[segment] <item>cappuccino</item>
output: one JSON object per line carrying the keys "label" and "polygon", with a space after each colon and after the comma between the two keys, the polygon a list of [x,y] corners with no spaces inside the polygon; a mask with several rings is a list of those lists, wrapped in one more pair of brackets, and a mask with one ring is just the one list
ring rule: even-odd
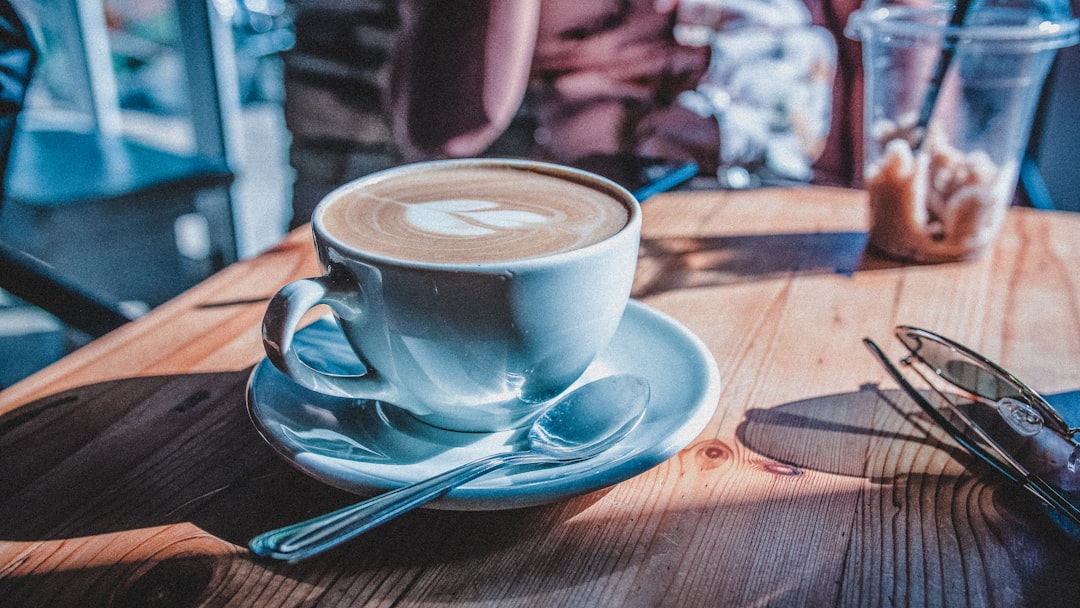
{"label": "cappuccino", "polygon": [[[640,240],[641,206],[627,190],[589,173],[545,163],[507,159],[465,159],[412,164],[362,177],[327,195],[314,212],[311,227],[323,275],[295,280],[272,297],[263,320],[263,343],[270,361],[293,380],[311,390],[343,398],[376,400],[407,410],[426,423],[447,429],[483,432],[516,428],[528,422],[545,403],[570,387],[609,343],[620,325],[633,282]],[[336,316],[341,333],[368,372],[353,376],[303,360],[293,347],[295,333],[308,310],[327,304]]]}
{"label": "cappuccino", "polygon": [[534,166],[457,165],[443,168],[436,165],[388,174],[385,178],[365,180],[332,194],[317,212],[328,236],[351,248],[390,258],[427,263],[486,263],[534,258],[577,249],[605,240],[627,226],[631,212],[615,188],[602,188],[600,184],[579,179],[570,171],[542,170]]}

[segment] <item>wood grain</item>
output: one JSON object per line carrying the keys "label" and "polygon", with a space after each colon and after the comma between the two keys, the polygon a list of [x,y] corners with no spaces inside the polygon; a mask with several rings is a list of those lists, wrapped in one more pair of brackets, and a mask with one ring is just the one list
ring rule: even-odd
{"label": "wood grain", "polygon": [[266,254],[231,267],[144,317],[0,394],[0,606],[595,605],[642,606],[799,605],[892,606],[1074,605],[1080,594],[1079,545],[1053,526],[1037,503],[955,448],[896,390],[859,342],[867,335],[898,355],[889,335],[897,322],[925,326],[979,349],[1049,394],[1080,390],[1080,216],[1014,209],[994,251],[977,262],[908,267],[864,255],[865,196],[857,191],[805,188],[728,193],[702,192],[661,195],[646,203],[641,258],[633,295],[679,319],[710,346],[725,381],[715,417],[696,441],[661,466],[605,491],[533,509],[490,513],[415,512],[324,556],[292,566],[255,558],[243,547],[256,532],[350,503],[354,497],[312,481],[279,458],[256,434],[243,407],[246,376],[262,356],[258,327],[267,297],[291,279],[320,273],[306,232],[300,230]]}

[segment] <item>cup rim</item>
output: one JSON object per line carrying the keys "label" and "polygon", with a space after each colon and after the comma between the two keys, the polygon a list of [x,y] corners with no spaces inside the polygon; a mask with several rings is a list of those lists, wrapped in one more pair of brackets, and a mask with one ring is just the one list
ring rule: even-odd
{"label": "cup rim", "polygon": [[[526,159],[498,158],[456,158],[408,163],[359,177],[336,188],[322,198],[312,214],[311,227],[316,239],[323,239],[334,244],[335,248],[351,252],[362,258],[385,264],[411,268],[463,272],[487,272],[508,268],[523,269],[545,266],[591,255],[594,250],[611,246],[629,233],[639,233],[642,221],[640,203],[627,189],[609,179],[591,172],[564,165]],[[456,167],[487,167],[534,171],[564,178],[607,192],[628,207],[628,217],[624,226],[606,238],[575,249],[537,256],[486,262],[431,262],[391,256],[361,249],[337,239],[321,227],[321,217],[329,202],[352,190],[374,182],[413,172],[431,169],[445,170]]]}
{"label": "cup rim", "polygon": [[[1048,17],[1040,20],[1036,14],[1031,15],[1032,19],[1028,23],[948,25],[950,11],[942,6],[934,9],[906,6],[879,6],[859,9],[851,13],[844,33],[850,38],[865,41],[877,36],[906,36],[914,38],[943,38],[954,43],[1010,43],[1029,44],[1032,51],[1066,47],[1080,42],[1080,21],[1074,18],[1054,19]],[[924,19],[912,19],[917,15]],[[937,20],[925,19],[936,16]]]}

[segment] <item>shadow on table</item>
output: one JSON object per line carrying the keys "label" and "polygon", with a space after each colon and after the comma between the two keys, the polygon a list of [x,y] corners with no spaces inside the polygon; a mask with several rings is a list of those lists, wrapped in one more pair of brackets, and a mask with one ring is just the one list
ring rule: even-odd
{"label": "shadow on table", "polygon": [[[865,385],[857,392],[822,396],[784,404],[766,409],[750,409],[736,431],[737,437],[750,449],[784,463],[813,470],[868,479],[874,483],[890,483],[911,472],[905,465],[920,464],[931,457],[923,447],[944,453],[960,466],[978,471],[985,469],[982,462],[958,445],[900,390],[882,390],[875,385]],[[1080,390],[1045,396],[1067,419],[1075,420],[1080,416]],[[884,464],[890,453],[909,451],[918,461],[893,459]]]}
{"label": "shadow on table", "polygon": [[[999,584],[1017,576],[1025,597],[1039,596],[1054,603],[1080,592],[1080,574],[1074,558],[1080,539],[1071,539],[1056,526],[1040,502],[1020,487],[1001,478],[993,470],[958,445],[899,390],[882,390],[875,385],[865,385],[856,392],[821,396],[762,409],[750,409],[736,431],[738,439],[751,450],[789,467],[796,476],[808,470],[865,479],[871,484],[863,488],[855,516],[855,525],[868,513],[881,510],[884,515],[882,535],[901,534],[922,528],[932,536],[985,537],[966,543],[982,552],[984,544],[1004,547],[1013,560]],[[1066,402],[1080,397],[1080,392],[1062,395]],[[1059,589],[1066,579],[1070,591]]]}
{"label": "shadow on table", "polygon": [[[666,590],[687,574],[685,559],[706,559],[727,576],[708,574],[697,585],[703,597],[725,598],[726,585],[740,585],[745,573],[728,562],[744,550],[748,533],[758,546],[782,548],[786,561],[800,564],[800,577],[792,577],[789,566],[765,569],[774,576],[754,588],[770,601],[827,605],[836,598],[835,576],[842,571],[849,592],[865,579],[890,593],[891,585],[861,571],[859,548],[845,532],[850,526],[860,537],[901,532],[924,534],[951,513],[927,520],[911,505],[907,524],[871,511],[865,522],[827,505],[880,503],[889,515],[900,509],[892,486],[878,483],[831,493],[798,492],[768,505],[765,497],[721,496],[718,503],[683,499],[675,506],[653,505],[647,496],[622,509],[616,490],[602,513],[589,509],[606,491],[526,510],[477,513],[422,511],[410,513],[324,555],[296,565],[258,559],[242,548],[253,534],[355,502],[356,497],[321,484],[296,471],[263,442],[248,419],[243,400],[248,371],[125,379],[82,387],[35,401],[0,418],[0,604],[66,606],[187,606],[243,600],[253,603],[356,605],[413,600],[431,602],[566,599],[573,590],[600,577],[616,602],[625,593],[640,605],[667,604]],[[954,475],[902,475],[902,463],[887,459],[876,474],[863,464],[886,442],[924,441],[897,412],[882,408],[875,388],[857,394],[825,397],[752,412],[739,430],[739,438],[754,450],[797,467],[814,468],[951,492]],[[1022,560],[1035,596],[1048,589],[1050,604],[1065,604],[1078,577],[1054,578],[1041,564],[1068,564],[1063,547],[1047,547],[1028,536],[1031,546],[1016,545],[1016,555],[1054,558]],[[829,529],[814,542],[794,536],[777,518]],[[880,433],[860,432],[877,415],[900,417]],[[691,467],[700,444],[680,456],[679,469]],[[705,481],[728,470],[723,466],[693,473]],[[1020,543],[1025,537],[995,529],[995,538]],[[820,562],[808,563],[801,552],[822,550]],[[813,422],[805,431],[793,432],[792,420]],[[948,571],[964,565],[958,557]],[[647,551],[647,560],[629,557]],[[950,542],[947,557],[958,551]]]}
{"label": "shadow on table", "polygon": [[[127,546],[120,555],[98,559],[109,566],[51,566],[44,571],[18,577],[19,564],[0,561],[0,597],[26,599],[29,605],[52,605],[93,605],[86,594],[109,593],[109,604],[136,605],[154,595],[178,600],[166,605],[185,605],[184,597],[203,597],[210,580],[236,568],[224,563],[250,563],[249,569],[272,576],[301,577],[312,569],[255,558],[243,548],[255,534],[354,503],[359,497],[314,481],[283,460],[260,437],[246,414],[245,391],[250,370],[236,372],[131,378],[80,387],[27,404],[0,418],[0,555],[9,557],[23,545],[36,553],[34,559],[59,559],[65,548],[91,542],[85,551],[108,552],[107,547]],[[387,568],[411,568],[479,559],[544,534],[591,506],[605,490],[551,505],[518,510],[483,512],[416,510],[308,563],[338,572],[360,573]],[[140,549],[143,539],[178,527],[194,530],[176,544],[159,537]],[[534,580],[563,586],[565,571],[546,579],[538,575]],[[121,603],[115,596],[121,592],[131,596]]]}
{"label": "shadow on table", "polygon": [[[0,418],[0,511],[0,540],[43,540],[90,535],[189,521],[229,542],[244,545],[252,534],[360,500],[357,496],[317,482],[292,467],[261,439],[250,419],[244,402],[249,370],[238,372],[132,378],[79,387],[23,406]],[[498,512],[472,515],[476,519],[498,521],[502,516]],[[473,531],[470,537],[491,540],[492,533]],[[469,519],[469,514],[443,514],[443,519]],[[521,510],[511,517],[520,518],[530,510]],[[437,458],[430,450],[425,457]],[[464,538],[459,546],[471,544]]]}
{"label": "shadow on table", "polygon": [[867,234],[863,232],[818,232],[724,236],[700,238],[671,237],[642,239],[638,278],[633,295],[640,298],[675,289],[717,286],[742,283],[748,280],[763,280],[790,274],[829,274],[850,275],[860,271],[900,267],[900,263],[878,258],[865,251]]}
{"label": "shadow on table", "polygon": [[[972,483],[986,483],[998,513],[1007,513],[1007,524],[1016,530],[1030,528],[1024,534],[1061,536],[1039,502],[1022,488],[1000,477],[990,467],[958,445],[899,390],[881,390],[875,385],[866,385],[857,392],[830,395],[793,402],[766,409],[750,409],[736,431],[738,439],[751,450],[792,467],[865,479],[874,484],[893,485],[901,501],[925,492],[951,494],[955,486]],[[967,506],[956,504],[955,509],[967,510]],[[1050,396],[1051,401],[1062,402],[1055,396]],[[1073,398],[1063,393],[1067,401]]]}
{"label": "shadow on table", "polygon": [[[887,451],[903,442],[920,444],[944,452],[961,463],[971,460],[967,452],[944,439],[945,434],[937,429],[931,419],[915,406],[906,404],[900,391],[881,391],[876,386],[866,385],[857,392],[829,395],[789,403],[766,409],[750,409],[737,430],[737,437],[750,449],[784,463],[808,469],[867,479],[874,483],[890,483],[908,472],[895,469],[897,463],[884,467],[879,460]],[[886,424],[881,423],[883,416],[890,418]]]}

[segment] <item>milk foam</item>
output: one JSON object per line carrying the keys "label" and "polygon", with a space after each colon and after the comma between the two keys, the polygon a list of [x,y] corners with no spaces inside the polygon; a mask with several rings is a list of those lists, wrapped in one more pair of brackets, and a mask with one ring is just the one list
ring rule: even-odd
{"label": "milk foam", "polygon": [[499,167],[457,167],[449,169],[420,170],[359,182],[320,207],[317,217],[326,233],[352,248],[398,259],[438,263],[484,263],[537,257],[577,249],[601,241],[621,231],[630,219],[630,209],[615,192],[589,182],[527,169]]}

